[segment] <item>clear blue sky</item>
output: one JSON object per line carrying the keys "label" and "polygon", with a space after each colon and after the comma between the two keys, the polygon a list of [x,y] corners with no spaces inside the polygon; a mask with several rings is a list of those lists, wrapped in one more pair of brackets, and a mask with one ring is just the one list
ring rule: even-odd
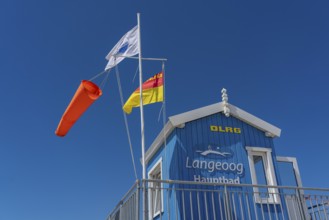
{"label": "clear blue sky", "polygon": [[[82,79],[89,79],[104,69],[106,62],[104,58],[121,37],[136,24],[136,13],[141,12],[143,57],[168,57],[166,65],[167,115],[173,115],[220,101],[220,90],[224,87],[228,89],[229,102],[282,129],[282,136],[274,141],[279,155],[297,157],[304,186],[329,187],[328,161],[329,149],[328,139],[329,109],[329,5],[328,1],[187,1],[143,1],[29,0],[1,0],[0,5],[0,71],[1,75],[0,142],[0,220],[30,219],[34,220],[103,219],[135,181],[114,72],[110,76],[102,96],[83,116],[64,139],[53,134],[61,116]],[[124,97],[128,97],[137,86],[137,80],[133,81],[137,65],[136,61],[126,59],[118,66],[122,77]],[[161,128],[162,122],[157,120],[161,104],[156,104],[145,107],[146,127],[146,145],[150,144]],[[136,162],[141,157],[140,138],[139,112],[135,110],[129,117]],[[161,70],[161,63],[143,62],[144,79]],[[142,169],[138,162],[138,174]]]}

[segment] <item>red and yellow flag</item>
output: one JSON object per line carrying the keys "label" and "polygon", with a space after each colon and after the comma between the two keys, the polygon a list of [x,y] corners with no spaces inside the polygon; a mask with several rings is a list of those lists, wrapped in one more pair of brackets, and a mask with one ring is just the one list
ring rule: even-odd
{"label": "red and yellow flag", "polygon": [[[163,72],[160,72],[147,80],[147,81],[143,83],[142,88],[143,101],[143,105],[145,105],[157,102],[162,102],[163,100]],[[128,114],[132,113],[131,112],[133,107],[139,107],[140,105],[140,88],[137,88],[131,95],[124,105],[123,110]]]}

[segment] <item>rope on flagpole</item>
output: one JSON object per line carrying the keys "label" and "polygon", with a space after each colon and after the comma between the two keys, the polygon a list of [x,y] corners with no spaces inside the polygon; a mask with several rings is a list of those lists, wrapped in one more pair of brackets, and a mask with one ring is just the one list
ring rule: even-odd
{"label": "rope on flagpole", "polygon": [[107,72],[109,73],[111,69],[106,69],[108,70],[105,70],[97,74],[93,77],[90,79],[88,80],[91,81],[92,81],[97,78],[103,74]]}
{"label": "rope on flagpole", "polygon": [[[122,111],[123,113],[125,125],[128,138],[129,145],[130,149],[131,156],[134,169],[135,177],[137,181],[138,178],[136,168],[134,157],[132,145],[131,138],[129,130],[129,127],[127,117],[124,111]],[[119,72],[117,64],[115,67],[117,80],[119,92],[120,94],[121,105],[123,108],[124,104],[122,89],[121,82]]]}
{"label": "rope on flagpole", "polygon": [[162,113],[163,113],[163,110],[164,104],[162,103],[159,113],[158,118],[158,123],[160,121]]}
{"label": "rope on flagpole", "polygon": [[107,71],[104,78],[101,83],[100,86],[101,90],[103,90],[107,81],[107,80],[109,76],[110,71]]}
{"label": "rope on flagpole", "polygon": [[134,82],[136,77],[138,73],[139,67],[137,66],[133,79],[133,83]]}

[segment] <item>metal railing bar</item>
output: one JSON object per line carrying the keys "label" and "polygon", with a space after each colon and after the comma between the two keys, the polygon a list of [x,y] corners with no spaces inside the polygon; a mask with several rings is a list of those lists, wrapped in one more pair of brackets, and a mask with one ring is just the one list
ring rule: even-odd
{"label": "metal railing bar", "polygon": [[140,208],[140,205],[139,200],[140,202],[140,197],[139,186],[136,193],[136,211],[137,209],[136,214],[136,220],[138,220],[140,216],[140,210],[139,212]]}
{"label": "metal railing bar", "polygon": [[318,201],[318,197],[316,197],[315,199],[317,206],[317,207],[319,214],[320,220],[322,220],[322,216],[320,211],[321,211],[320,207],[321,208],[319,205]]}
{"label": "metal railing bar", "polygon": [[160,220],[162,220],[162,214],[163,216],[162,210],[163,212],[163,198],[162,198],[164,195],[163,191],[164,191],[162,188],[158,190],[160,190],[160,197],[161,195],[160,204]]}
{"label": "metal railing bar", "polygon": [[[278,212],[276,206],[278,205],[275,204],[273,205],[274,207],[275,219],[278,220],[279,219],[278,214]],[[278,193],[274,196],[280,198],[280,196],[278,194]],[[279,200],[279,202],[280,202],[280,201]]]}
{"label": "metal railing bar", "polygon": [[230,220],[230,217],[229,204],[227,189],[227,187],[225,184],[224,189],[224,196],[223,194],[224,198],[224,204],[225,216],[226,218],[224,219]]}
{"label": "metal railing bar", "polygon": [[241,196],[241,192],[238,192],[238,196],[240,205],[240,209],[241,215],[242,220],[244,220],[244,214],[242,201]]}
{"label": "metal railing bar", "polygon": [[[219,208],[220,212],[221,219],[225,219],[223,217],[223,210],[222,212],[223,208],[222,210],[222,204],[221,199],[220,192],[218,192],[218,196],[219,204],[220,210]],[[225,211],[225,208],[224,209]]]}
{"label": "metal railing bar", "polygon": [[190,212],[191,216],[191,219],[194,220],[193,211],[192,197],[191,190],[190,192],[190,205],[191,209],[190,207],[191,214]]}
{"label": "metal railing bar", "polygon": [[198,212],[199,220],[201,220],[200,206],[199,197],[199,192],[197,192],[197,200]]}
{"label": "metal railing bar", "polygon": [[280,197],[279,197],[281,202],[279,203],[280,207],[281,214],[282,218],[282,220],[285,220],[285,215],[283,211],[282,202],[281,196],[283,196],[284,199],[285,196],[284,195],[280,195]]}
{"label": "metal railing bar", "polygon": [[322,191],[329,192],[329,188],[318,188],[306,187],[286,186],[274,186],[249,184],[245,184],[241,183],[240,184],[228,183],[220,183],[200,182],[189,181],[175,180],[162,180],[154,179],[144,180],[144,179],[141,181],[152,182],[158,182],[170,184],[177,184],[194,185],[215,186],[213,187],[220,186],[226,186],[230,187],[230,186],[238,188],[249,187],[267,188],[282,189],[297,189],[315,191]]}
{"label": "metal railing bar", "polygon": [[132,207],[132,199],[131,201],[132,197],[127,204],[128,210],[130,210],[128,213],[128,219],[131,220],[132,218],[131,219],[132,215],[132,211],[133,211],[131,207]]}
{"label": "metal railing bar", "polygon": [[299,213],[300,218],[306,220],[305,214],[304,212],[303,201],[301,199],[301,195],[300,190],[296,190],[297,201]]}
{"label": "metal railing bar", "polygon": [[183,220],[186,220],[186,216],[185,211],[186,210],[185,205],[185,195],[183,190],[182,193],[182,199],[183,205],[182,203],[183,207]]}
{"label": "metal railing bar", "polygon": [[327,215],[327,213],[325,209],[325,205],[323,200],[323,196],[321,196],[321,203],[322,201],[321,205],[323,209],[324,213],[325,219],[328,220]]}
{"label": "metal railing bar", "polygon": [[177,192],[175,189],[174,194],[175,198],[174,202],[175,212],[176,220],[178,219],[178,211],[177,196]]}
{"label": "metal railing bar", "polygon": [[177,211],[177,199],[176,195],[177,191],[175,191],[175,194],[172,190],[171,194],[174,194],[174,208],[173,206],[176,219],[175,217],[176,220],[177,220],[178,216]]}
{"label": "metal railing bar", "polygon": [[167,217],[168,215],[167,219],[170,220],[170,211],[169,196],[169,190],[170,190],[168,187],[167,191],[166,195],[167,193]]}
{"label": "metal railing bar", "polygon": [[136,197],[135,199],[136,195],[135,193],[133,197],[132,204],[130,205],[132,205],[131,220],[134,220],[134,216],[136,216],[136,211],[138,210],[134,209],[137,207],[135,205],[136,201]]}
{"label": "metal railing bar", "polygon": [[[126,208],[129,206],[129,201],[128,199],[127,203],[124,204],[123,209],[124,210],[130,210]],[[125,219],[128,219],[129,215],[129,212],[125,211]]]}
{"label": "metal railing bar", "polygon": [[272,198],[273,200],[275,199],[271,197],[273,195],[269,193],[269,189],[266,194],[265,192],[265,196],[267,194],[266,198],[267,202],[267,207],[269,218],[271,220],[272,220],[271,211],[270,213],[269,199]]}
{"label": "metal railing bar", "polygon": [[298,190],[298,197],[300,205],[301,212],[303,219],[306,219],[304,220],[308,219],[307,216],[308,212],[307,214],[307,210],[304,194],[304,190]]}
{"label": "metal railing bar", "polygon": [[124,212],[122,212],[121,207],[122,207],[121,205],[119,215],[119,219],[123,219],[122,218],[124,214]]}
{"label": "metal railing bar", "polygon": [[207,199],[206,192],[204,192],[204,196],[205,208],[206,216],[206,220],[210,219],[208,217],[208,212]]}
{"label": "metal railing bar", "polygon": [[287,210],[288,216],[289,218],[287,219],[292,219],[292,217],[290,213],[290,208],[288,206],[288,200],[286,199],[289,199],[289,196],[291,197],[291,195],[290,195],[286,195],[285,198],[285,202],[287,206]]}
{"label": "metal railing bar", "polygon": [[237,215],[235,203],[235,198],[234,193],[233,191],[230,195],[231,197],[230,201],[232,201],[233,208],[233,212],[235,219],[236,220],[237,220]]}
{"label": "metal railing bar", "polygon": [[304,205],[302,200],[301,197],[299,190],[297,190],[297,202],[299,213],[300,218],[304,220],[306,220],[306,218],[304,210]]}
{"label": "metal railing bar", "polygon": [[[156,212],[157,198],[158,200],[157,195],[157,193],[156,188],[151,188],[151,189],[149,188],[151,191],[150,201],[148,203],[152,206],[150,207],[151,209],[151,218],[153,218],[153,217]],[[154,196],[154,200],[153,198]]]}
{"label": "metal railing bar", "polygon": [[258,220],[258,214],[256,206],[256,195],[254,194],[252,194],[252,196],[253,200],[252,198],[254,209],[256,220]]}
{"label": "metal railing bar", "polygon": [[131,219],[133,210],[132,206],[133,208],[132,203],[133,195],[129,200],[129,202],[127,204],[128,207],[131,207],[127,209],[131,211],[128,212],[128,219],[130,219],[131,220],[132,218]]}
{"label": "metal railing bar", "polygon": [[247,208],[248,218],[250,220],[251,220],[250,206],[249,203],[248,192],[246,192],[245,195],[245,199],[247,206],[246,210]]}
{"label": "metal railing bar", "polygon": [[215,202],[214,197],[214,193],[213,191],[211,195],[212,199],[212,203],[213,217],[214,219],[218,219],[216,217]]}
{"label": "metal railing bar", "polygon": [[[200,191],[209,192],[219,192],[223,190],[216,190],[206,189],[190,188],[186,189],[182,188],[175,188],[176,191],[192,191],[196,192]],[[165,188],[158,188],[161,189],[167,189]],[[152,187],[149,187],[149,189],[152,189]]]}
{"label": "metal railing bar", "polygon": [[312,211],[311,215],[312,217],[312,213],[315,218],[315,214],[313,205],[312,201],[312,197],[310,195],[309,199]]}
{"label": "metal railing bar", "polygon": [[265,219],[264,213],[264,209],[262,201],[261,193],[257,192],[259,195],[258,194],[259,198],[260,204],[262,216],[262,219]]}

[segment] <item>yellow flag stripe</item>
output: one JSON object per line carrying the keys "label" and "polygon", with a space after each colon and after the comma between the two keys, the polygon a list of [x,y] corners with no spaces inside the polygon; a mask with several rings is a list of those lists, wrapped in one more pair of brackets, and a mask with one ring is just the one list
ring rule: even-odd
{"label": "yellow flag stripe", "polygon": [[[143,105],[145,105],[157,102],[162,102],[163,100],[163,85],[161,85],[161,86],[153,88],[143,90]],[[132,108],[135,107],[139,107],[140,105],[140,92],[135,90],[124,105],[123,108],[124,111],[128,114],[129,114],[132,112]]]}

